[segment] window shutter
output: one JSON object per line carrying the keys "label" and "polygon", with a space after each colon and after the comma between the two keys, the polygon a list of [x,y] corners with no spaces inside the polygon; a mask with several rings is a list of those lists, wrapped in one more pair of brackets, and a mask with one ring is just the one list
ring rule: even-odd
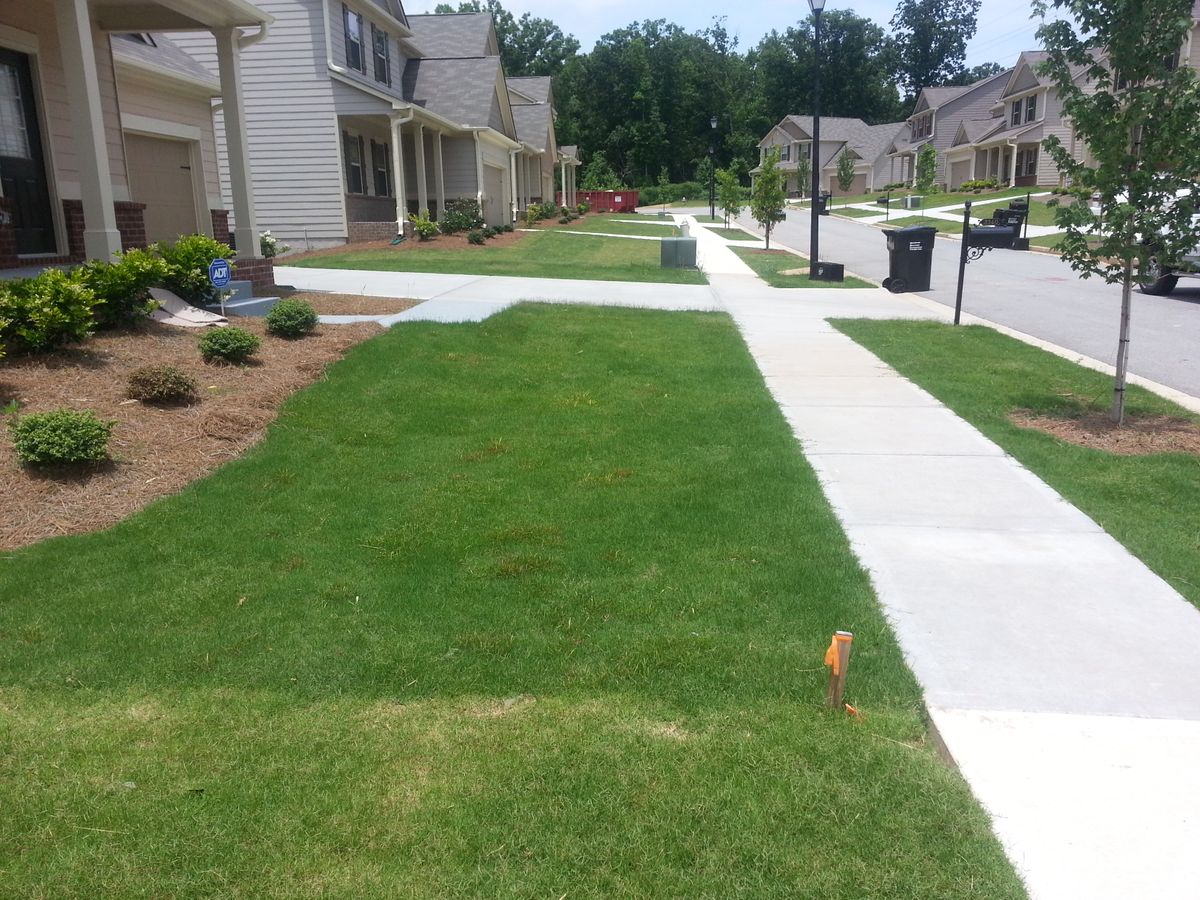
{"label": "window shutter", "polygon": [[366,171],[365,142],[360,134],[357,138],[358,143],[361,177],[360,193],[364,194],[368,194]]}
{"label": "window shutter", "polygon": [[382,144],[384,156],[384,163],[388,192],[388,196],[395,196],[393,181],[392,162],[389,143]]}
{"label": "window shutter", "polygon": [[350,138],[349,133],[345,130],[341,130],[342,139],[346,188],[346,192],[349,193],[353,192],[353,180],[350,153]]}

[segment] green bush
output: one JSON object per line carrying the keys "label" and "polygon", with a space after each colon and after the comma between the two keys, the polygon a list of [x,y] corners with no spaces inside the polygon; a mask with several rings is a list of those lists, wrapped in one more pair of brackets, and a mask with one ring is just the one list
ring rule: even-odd
{"label": "green bush", "polygon": [[579,215],[586,215],[590,210],[590,204],[585,201],[579,203],[576,208]]}
{"label": "green bush", "polygon": [[209,280],[208,270],[212,261],[219,258],[229,259],[233,252],[230,247],[204,235],[183,236],[173,244],[161,242],[154,245],[154,250],[162,258],[165,268],[163,279],[164,286],[186,301],[195,305],[208,305],[218,302],[218,293]]}
{"label": "green bush", "polygon": [[89,261],[76,270],[80,281],[93,292],[98,302],[93,311],[97,327],[103,329],[129,325],[147,316],[157,306],[148,293],[150,288],[163,282],[167,268],[165,262],[148,250],[134,249],[121,254],[111,263],[98,260]]}
{"label": "green bush", "polygon": [[304,301],[293,299],[284,299],[273,306],[266,316],[267,329],[270,333],[280,337],[291,338],[301,337],[314,331],[318,323],[318,315],[312,305]]}
{"label": "green bush", "polygon": [[420,242],[429,241],[439,233],[440,229],[438,223],[432,221],[429,217],[428,211],[426,210],[419,214],[410,214],[409,219],[413,226]]}
{"label": "green bush", "polygon": [[707,197],[707,186],[696,182],[684,182],[676,184],[656,185],[650,185],[639,189],[639,203],[648,206],[681,201],[687,198],[699,199]]}
{"label": "green bush", "polygon": [[484,244],[486,239],[483,232],[479,230],[473,230],[467,233],[467,238],[468,242],[473,245],[480,245]]}
{"label": "green bush", "polygon": [[972,191],[993,190],[998,188],[998,183],[992,179],[976,179],[963,182],[959,189],[963,191]]}
{"label": "green bush", "polygon": [[571,220],[567,216],[563,216],[558,219],[558,224],[569,224]]}
{"label": "green bush", "polygon": [[147,403],[183,403],[195,399],[198,391],[198,383],[193,377],[176,367],[168,365],[152,365],[139,368],[130,373],[127,382],[127,397]]}
{"label": "green bush", "polygon": [[90,334],[95,325],[94,310],[99,301],[93,291],[83,284],[79,275],[56,269],[46,269],[34,278],[0,282],[0,345],[15,352],[44,352],[66,344],[80,341]]}
{"label": "green bush", "polygon": [[260,252],[264,258],[273,258],[279,254],[287,252],[291,248],[277,239],[270,230],[260,233]]}
{"label": "green bush", "polygon": [[241,328],[228,326],[208,330],[200,340],[198,347],[203,358],[209,362],[218,360],[230,363],[242,363],[258,350],[261,345],[261,338]]}
{"label": "green bush", "polygon": [[64,408],[60,408],[48,412],[32,414],[18,418],[10,424],[14,448],[20,462],[26,465],[49,465],[99,461],[107,458],[107,444],[115,423],[102,421],[89,412],[80,412]]}
{"label": "green bush", "polygon": [[448,234],[479,229],[484,224],[479,205],[475,200],[460,198],[448,200],[438,223],[442,232]]}
{"label": "green bush", "polygon": [[514,227],[511,223],[506,223],[498,227],[498,231],[505,233],[510,233],[514,232]]}

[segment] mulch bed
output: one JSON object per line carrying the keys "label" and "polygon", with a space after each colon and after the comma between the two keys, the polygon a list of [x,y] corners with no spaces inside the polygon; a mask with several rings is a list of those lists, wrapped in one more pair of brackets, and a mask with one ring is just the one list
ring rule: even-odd
{"label": "mulch bed", "polygon": [[[286,340],[266,335],[264,319],[237,318],[236,325],[264,337],[263,344],[250,366],[206,365],[195,348],[202,331],[147,322],[130,331],[100,333],[81,345],[38,356],[10,357],[0,361],[0,405],[16,399],[22,414],[62,407],[93,411],[99,418],[117,421],[110,444],[111,462],[65,471],[32,471],[18,465],[7,427],[0,428],[0,495],[4,498],[0,522],[0,548],[13,549],[53,536],[90,532],[113,525],[162,496],[176,492],[259,442],[283,401],[295,391],[321,378],[327,365],[339,359],[352,346],[380,332],[374,323],[321,327],[304,339]],[[152,406],[125,399],[126,378],[133,369],[150,364],[172,364],[197,378],[202,398],[188,406]]]}
{"label": "mulch bed", "polygon": [[282,295],[292,299],[302,300],[312,305],[319,315],[385,315],[398,313],[420,304],[421,300],[311,291],[282,291]]}
{"label": "mulch bed", "polygon": [[1172,452],[1200,454],[1200,425],[1187,419],[1163,416],[1129,417],[1123,426],[1116,426],[1105,413],[1093,413],[1077,418],[1057,418],[1036,415],[1027,410],[1016,410],[1008,416],[1012,422],[1020,427],[1041,431],[1076,445],[1122,455],[1147,455]]}

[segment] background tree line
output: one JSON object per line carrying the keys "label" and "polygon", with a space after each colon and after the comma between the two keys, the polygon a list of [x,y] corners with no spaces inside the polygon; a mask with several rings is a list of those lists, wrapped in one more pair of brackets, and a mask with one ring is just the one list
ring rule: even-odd
{"label": "background tree line", "polygon": [[[434,12],[490,11],[495,21],[508,75],[552,75],[558,112],[557,133],[561,144],[579,144],[587,164],[580,186],[646,186],[659,183],[665,170],[667,181],[707,180],[708,148],[713,147],[716,164],[744,175],[758,162],[757,143],[784,115],[810,113],[814,34],[811,16],[782,31],[772,31],[743,53],[720,16],[707,28],[693,33],[663,19],[630,24],[602,36],[590,52],[581,54],[579,42],[548,19],[509,13],[498,0],[469,0],[458,5],[440,4]],[[997,64],[965,69],[966,44],[976,32],[979,0],[900,0],[887,29],[849,10],[828,10],[822,18],[822,115],[861,118],[871,124],[904,120],[921,87],[965,83],[1001,70]]]}

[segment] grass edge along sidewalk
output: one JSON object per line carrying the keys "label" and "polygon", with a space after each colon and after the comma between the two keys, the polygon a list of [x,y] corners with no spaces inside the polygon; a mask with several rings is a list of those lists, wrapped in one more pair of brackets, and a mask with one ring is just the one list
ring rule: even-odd
{"label": "grass edge along sidewalk", "polygon": [[[843,282],[812,281],[808,274],[808,259],[784,250],[764,250],[730,245],[729,248],[763,280],[772,287],[790,289],[823,288],[846,289],[873,289],[879,286],[847,274]],[[803,269],[802,273],[782,274],[787,271]]]}
{"label": "grass edge along sidewalk", "polygon": [[[1008,416],[1019,408],[1041,415],[1068,417],[1107,412],[1113,379],[983,326],[956,327],[930,322],[874,322],[863,320],[833,320],[833,325],[934,396],[988,437],[1095,521],[1193,604],[1200,606],[1200,555],[1197,551],[1196,509],[1200,509],[1200,457],[1180,452],[1130,456],[1078,446],[1042,432],[1015,425]],[[1196,422],[1200,419],[1177,405],[1133,384],[1126,395],[1130,416],[1168,416]]]}
{"label": "grass edge along sidewalk", "polygon": [[[106,532],[46,542],[0,559],[0,714],[0,831],[13,896],[273,895],[390,896],[404,883],[418,896],[655,896],[776,896],[1020,898],[1023,890],[965,785],[927,746],[918,689],[821,490],[728,316],[526,304],[476,325],[403,324],[356,348],[314,387],[292,397],[263,444],[217,473]],[[857,633],[848,696],[862,716],[824,713],[822,652],[837,627]]]}

